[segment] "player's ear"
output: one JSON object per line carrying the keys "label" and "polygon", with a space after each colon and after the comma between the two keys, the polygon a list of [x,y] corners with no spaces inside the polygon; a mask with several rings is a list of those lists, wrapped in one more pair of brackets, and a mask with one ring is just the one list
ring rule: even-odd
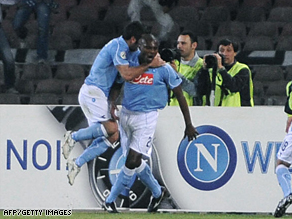
{"label": "player's ear", "polygon": [[135,37],[133,35],[130,39],[131,44],[133,44],[137,43],[137,41]]}

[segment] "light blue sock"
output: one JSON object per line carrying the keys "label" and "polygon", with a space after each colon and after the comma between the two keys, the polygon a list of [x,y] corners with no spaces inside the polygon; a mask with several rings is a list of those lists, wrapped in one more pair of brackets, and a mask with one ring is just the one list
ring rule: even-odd
{"label": "light blue sock", "polygon": [[284,196],[285,197],[291,193],[291,177],[290,173],[288,169],[285,165],[278,165],[276,169],[277,178],[280,186],[282,189]]}
{"label": "light blue sock", "polygon": [[108,136],[104,127],[101,123],[98,122],[86,128],[84,128],[72,133],[72,138],[76,141],[86,140],[95,139],[95,138],[103,136],[108,137]]}
{"label": "light blue sock", "polygon": [[128,188],[130,183],[131,183],[133,176],[135,172],[135,169],[130,169],[124,166],[123,166],[118,176],[116,181],[112,187],[111,190],[110,195],[106,198],[106,202],[109,203],[114,202],[120,193],[126,188]]}
{"label": "light blue sock", "polygon": [[158,198],[161,194],[161,187],[157,181],[154,177],[152,173],[148,164],[147,164],[143,159],[141,165],[137,168],[136,169],[137,176],[138,176],[145,186],[147,186],[150,190],[151,191],[154,198]]}
{"label": "light blue sock", "polygon": [[100,137],[96,139],[95,139],[90,146],[86,148],[82,154],[77,158],[75,162],[77,166],[81,167],[84,164],[92,160],[103,153],[107,150],[109,146],[106,142],[107,141],[105,137]]}

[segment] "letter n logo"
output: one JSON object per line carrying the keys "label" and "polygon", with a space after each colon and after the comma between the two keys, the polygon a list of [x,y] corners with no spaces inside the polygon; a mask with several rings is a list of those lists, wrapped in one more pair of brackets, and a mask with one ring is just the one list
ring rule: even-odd
{"label": "letter n logo", "polygon": [[214,126],[199,126],[197,129],[200,134],[197,139],[190,142],[186,139],[182,141],[179,147],[177,157],[178,165],[180,172],[187,183],[196,188],[202,190],[214,190],[226,184],[234,173],[236,167],[237,157],[235,146],[232,140],[226,132],[219,128]]}

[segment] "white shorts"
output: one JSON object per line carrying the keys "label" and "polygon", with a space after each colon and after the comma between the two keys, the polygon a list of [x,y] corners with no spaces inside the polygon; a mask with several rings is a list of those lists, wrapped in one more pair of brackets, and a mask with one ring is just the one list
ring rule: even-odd
{"label": "white shorts", "polygon": [[126,156],[130,148],[135,151],[149,157],[151,156],[153,140],[154,135],[156,127],[158,115],[158,111],[147,112],[136,112],[127,110],[125,107],[122,107],[119,123],[120,129],[121,145],[123,149],[124,156]]}
{"label": "white shorts", "polygon": [[291,133],[286,135],[281,145],[277,154],[277,158],[290,164],[292,164],[292,135]]}
{"label": "white shorts", "polygon": [[107,98],[102,90],[95,86],[83,84],[79,92],[79,96],[78,97],[79,103],[88,121],[88,125],[90,126],[95,123],[109,120],[110,118],[109,106]]}

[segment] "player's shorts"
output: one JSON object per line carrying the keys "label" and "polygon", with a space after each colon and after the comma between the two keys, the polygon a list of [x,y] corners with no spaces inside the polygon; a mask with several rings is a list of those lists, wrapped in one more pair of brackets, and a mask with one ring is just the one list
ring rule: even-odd
{"label": "player's shorts", "polygon": [[128,110],[124,107],[122,107],[120,115],[119,124],[120,129],[121,145],[123,149],[124,156],[127,156],[129,148],[148,157],[151,157],[153,139],[156,127],[158,115],[158,111],[144,112],[137,112]]}
{"label": "player's shorts", "polygon": [[277,158],[290,164],[292,164],[292,134],[287,134],[284,139],[279,149],[277,154]]}
{"label": "player's shorts", "polygon": [[78,98],[79,102],[80,105],[88,121],[89,126],[93,124],[93,123],[106,121],[110,119],[109,105],[108,102],[107,98],[102,90],[95,86],[83,84],[80,90]]}

